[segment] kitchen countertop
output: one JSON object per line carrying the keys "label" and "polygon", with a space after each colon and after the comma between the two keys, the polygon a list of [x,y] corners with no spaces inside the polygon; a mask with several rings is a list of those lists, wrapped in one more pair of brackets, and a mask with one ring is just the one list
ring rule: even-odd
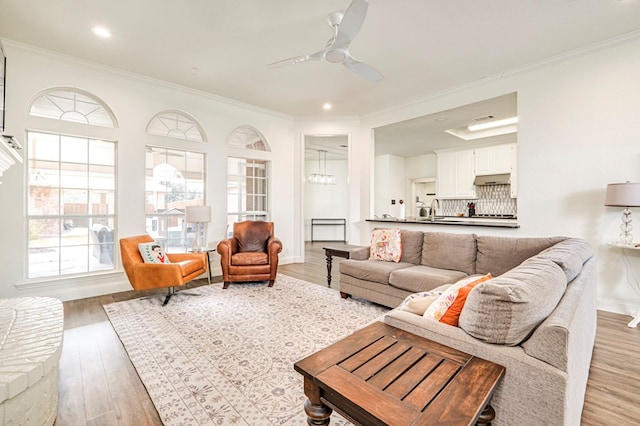
{"label": "kitchen countertop", "polygon": [[390,218],[379,218],[367,219],[368,222],[405,223],[409,223],[435,225],[448,225],[471,226],[496,227],[509,228],[519,228],[517,221],[517,219],[474,217],[442,216],[437,216],[434,222],[430,221],[428,217],[408,217],[404,219]]}

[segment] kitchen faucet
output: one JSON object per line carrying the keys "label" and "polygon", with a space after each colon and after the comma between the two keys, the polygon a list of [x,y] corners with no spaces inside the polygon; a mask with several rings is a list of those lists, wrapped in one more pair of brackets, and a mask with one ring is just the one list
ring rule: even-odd
{"label": "kitchen faucet", "polygon": [[430,210],[430,220],[431,222],[435,222],[436,210],[436,208],[439,208],[439,203],[438,199],[434,197],[431,203]]}

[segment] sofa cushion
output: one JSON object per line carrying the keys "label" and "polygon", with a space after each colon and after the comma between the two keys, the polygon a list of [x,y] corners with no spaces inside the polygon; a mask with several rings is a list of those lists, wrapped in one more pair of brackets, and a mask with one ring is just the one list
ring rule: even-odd
{"label": "sofa cushion", "polygon": [[389,281],[389,277],[392,272],[396,270],[413,266],[412,264],[403,262],[396,263],[394,262],[383,262],[372,260],[358,260],[344,259],[339,264],[339,270],[341,274],[345,274],[361,280],[370,281],[388,285]]}
{"label": "sofa cushion", "polygon": [[520,238],[489,236],[477,236],[477,256],[474,273],[485,274],[490,272],[496,277],[519,265],[524,261],[557,243],[565,239],[564,237],[542,238]]}
{"label": "sofa cushion", "polygon": [[584,263],[593,256],[593,248],[584,240],[576,238],[571,238],[555,244],[542,252],[536,257],[548,259],[559,265],[567,277],[567,282],[571,282],[581,271]]}
{"label": "sofa cushion", "polygon": [[411,263],[415,265],[419,265],[422,251],[423,237],[423,233],[419,231],[415,231],[401,230],[401,237],[403,249],[402,253],[401,262]]}
{"label": "sofa cushion", "polygon": [[413,265],[402,269],[394,270],[389,277],[389,284],[394,287],[416,293],[431,290],[444,284],[452,284],[467,275],[464,272],[440,269],[419,265]]}
{"label": "sofa cushion", "polygon": [[565,274],[560,267],[549,259],[530,258],[517,267],[500,276],[480,284],[469,294],[459,319],[459,326],[469,334],[479,340],[491,343],[516,346],[527,338],[532,332],[555,308],[563,295],[567,285]]}
{"label": "sofa cushion", "polygon": [[370,253],[370,260],[400,262],[402,251],[401,237],[401,233],[399,229],[374,229],[371,236]]}
{"label": "sofa cushion", "polygon": [[425,232],[422,247],[422,253],[421,264],[435,268],[461,271],[468,275],[475,274],[476,250],[476,238],[475,234],[461,234],[435,233]]}

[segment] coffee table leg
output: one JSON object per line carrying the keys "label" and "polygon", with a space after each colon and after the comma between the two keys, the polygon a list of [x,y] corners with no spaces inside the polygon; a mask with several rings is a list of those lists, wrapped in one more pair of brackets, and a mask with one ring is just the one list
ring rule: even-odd
{"label": "coffee table leg", "polygon": [[320,388],[311,380],[305,377],[304,380],[304,392],[308,399],[304,405],[304,410],[308,417],[307,419],[307,423],[312,426],[324,426],[329,425],[332,409],[322,403],[320,398],[321,392]]}
{"label": "coffee table leg", "polygon": [[331,276],[332,266],[332,255],[328,252],[326,252],[327,270],[327,279],[328,287],[332,286],[331,285],[332,275]]}
{"label": "coffee table leg", "polygon": [[495,416],[495,410],[490,406],[492,405],[487,404],[487,405],[483,410],[478,419],[476,423],[476,426],[491,426],[491,422],[494,420]]}

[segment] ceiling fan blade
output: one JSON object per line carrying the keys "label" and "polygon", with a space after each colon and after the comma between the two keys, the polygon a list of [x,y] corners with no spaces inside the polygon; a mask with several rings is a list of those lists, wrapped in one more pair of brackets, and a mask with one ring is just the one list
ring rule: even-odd
{"label": "ceiling fan blade", "polygon": [[268,65],[269,68],[279,68],[291,65],[295,65],[300,63],[317,60],[322,60],[325,51],[321,50],[312,54],[305,55],[289,58],[269,64]]}
{"label": "ceiling fan blade", "polygon": [[332,47],[340,49],[341,48],[347,48],[360,31],[367,13],[368,7],[368,3],[364,0],[353,0],[345,12],[341,22],[338,26],[338,29],[335,40]]}
{"label": "ceiling fan blade", "polygon": [[352,57],[348,57],[342,64],[349,69],[358,75],[374,82],[378,82],[384,79],[384,76],[373,67]]}

